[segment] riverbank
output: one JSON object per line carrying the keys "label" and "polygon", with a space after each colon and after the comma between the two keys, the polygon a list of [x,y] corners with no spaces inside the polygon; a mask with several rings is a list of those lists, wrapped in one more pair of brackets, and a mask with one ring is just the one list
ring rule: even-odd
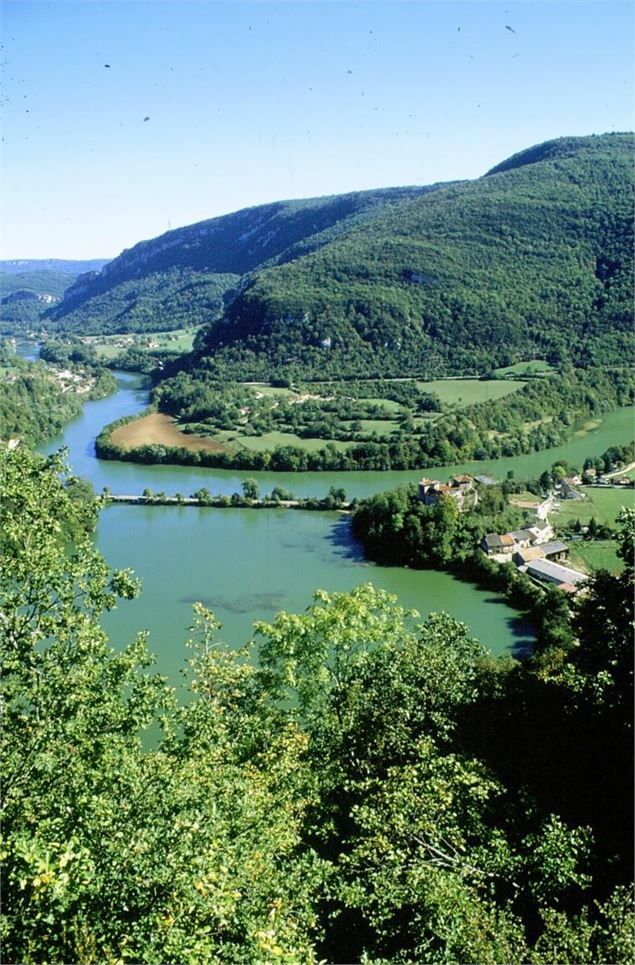
{"label": "riverbank", "polygon": [[[486,533],[527,531],[537,520],[530,513],[510,506],[502,487],[480,487],[478,500],[471,509],[461,512],[449,497],[431,504],[423,504],[417,486],[411,486],[364,499],[357,505],[352,520],[352,533],[360,543],[368,559],[427,572],[431,569],[446,572],[458,579],[504,595],[512,607],[523,612],[536,628],[536,646],[539,652],[573,644],[569,596],[554,586],[539,585],[520,567],[512,562],[511,555],[498,563],[480,548]],[[537,543],[549,539],[550,531],[546,536],[536,537]],[[527,547],[531,534],[530,530],[523,545]]]}
{"label": "riverbank", "polygon": [[[523,656],[535,643],[534,627],[499,594],[443,573],[369,564],[350,534],[349,516],[341,512],[246,512],[242,509],[195,506],[130,505],[111,503],[101,511],[97,545],[113,567],[132,567],[143,583],[143,594],[104,617],[104,624],[117,646],[126,646],[142,627],[149,631],[151,649],[157,653],[157,669],[179,687],[184,641],[192,621],[192,603],[199,599],[211,607],[223,625],[222,638],[231,648],[252,637],[254,620],[267,619],[280,609],[299,613],[311,603],[313,589],[346,590],[368,580],[398,596],[404,606],[426,613],[443,609],[469,626],[470,632],[494,652]],[[284,488],[297,499],[322,497],[330,487],[345,487],[348,502],[420,480],[421,471],[286,472],[253,472],[185,466],[143,464],[96,458],[94,441],[103,425],[147,411],[149,396],[146,380],[130,373],[115,372],[119,392],[99,402],[86,403],[80,416],[39,450],[47,454],[66,446],[74,474],[91,482],[98,494],[105,487],[117,494],[142,495],[144,490],[189,496],[206,487],[216,496],[240,493],[247,478],[256,479],[261,493],[270,493],[276,487]],[[581,466],[587,456],[600,455],[610,446],[632,440],[635,411],[631,406],[605,414],[599,427],[589,428],[555,449],[493,460],[463,462],[437,467],[433,475],[442,480],[461,473],[504,479],[510,471],[517,478],[536,478],[558,460]]]}
{"label": "riverbank", "polygon": [[[276,487],[283,487],[296,497],[321,496],[331,487],[345,486],[348,498],[360,498],[418,481],[422,474],[419,470],[349,471],[344,475],[337,472],[289,472],[255,471],[133,462],[98,459],[94,440],[104,425],[132,418],[147,409],[149,400],[147,384],[143,378],[126,372],[115,372],[119,391],[102,401],[85,403],[81,414],[39,449],[46,455],[63,447],[69,448],[74,473],[90,482],[98,493],[106,486],[113,492],[139,494],[147,487],[159,492],[189,494],[206,487],[215,493],[228,495],[242,491],[242,483],[250,476],[257,480],[261,492],[270,492]],[[516,478],[537,478],[557,461],[580,466],[589,455],[598,456],[613,445],[621,445],[632,441],[635,418],[635,406],[617,409],[604,415],[600,426],[577,434],[566,443],[549,450],[495,459],[449,463],[434,468],[434,477],[444,481],[458,474],[484,475],[503,481],[510,472]]]}
{"label": "riverbank", "polygon": [[[442,413],[418,426],[410,414],[397,423],[393,419],[390,435],[371,434],[361,441],[349,432],[346,441],[330,439],[326,416],[321,422],[296,428],[303,439],[279,433],[251,433],[261,444],[247,446],[232,442],[234,435],[222,438],[196,434],[204,429],[203,423],[187,423],[192,432],[179,426],[171,414],[154,410],[122,418],[103,426],[96,439],[96,453],[102,459],[160,465],[178,465],[244,471],[299,472],[362,472],[438,469],[454,456],[484,463],[506,456],[517,458],[537,452],[554,450],[598,431],[609,413],[633,405],[633,386],[625,372],[611,379],[597,369],[525,385],[523,389],[489,404],[480,403]],[[297,401],[287,407],[298,413]],[[560,406],[559,418],[554,418],[553,409]]]}

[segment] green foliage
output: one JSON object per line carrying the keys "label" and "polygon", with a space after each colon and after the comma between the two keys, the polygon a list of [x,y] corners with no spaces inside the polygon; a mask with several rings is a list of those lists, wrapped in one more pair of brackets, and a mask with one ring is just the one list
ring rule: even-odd
{"label": "green foliage", "polygon": [[245,499],[250,500],[258,500],[260,496],[260,491],[258,482],[252,478],[248,478],[243,481],[242,488]]}
{"label": "green foliage", "polygon": [[[119,653],[109,649],[98,616],[136,588],[126,572],[110,573],[87,536],[65,556],[62,520],[76,518],[78,510],[59,478],[60,460],[36,460],[25,451],[2,451],[2,650],[4,684],[2,842],[2,957],[8,961],[144,961],[173,962],[314,961],[308,934],[317,929],[309,897],[324,876],[310,850],[297,855],[298,831],[310,792],[302,759],[307,739],[290,723],[274,730],[253,684],[254,672],[236,657],[210,642],[216,626],[202,609],[198,609],[189,677],[195,700],[179,709],[163,680],[146,672],[149,661],[143,636]],[[159,716],[164,731],[154,750],[143,749],[141,735]]]}
{"label": "green foliage", "polygon": [[632,726],[630,714],[633,702],[633,679],[632,648],[635,630],[632,601],[635,555],[635,508],[624,509],[618,519],[618,553],[624,564],[622,572],[613,576],[605,570],[597,570],[590,579],[590,593],[581,598],[577,608],[576,627],[585,644],[572,655],[572,665],[581,675],[580,682],[589,700],[602,706],[605,712],[610,712],[615,722],[630,730]]}
{"label": "green foliage", "polygon": [[348,594],[337,594],[332,597],[321,591],[316,592],[316,599],[327,605],[311,607],[309,615],[299,616],[280,613],[273,624],[256,623],[256,632],[265,638],[258,649],[264,688],[283,704],[292,696],[297,699],[303,720],[311,720],[320,716],[332,693],[345,687],[352,667],[356,667],[367,659],[370,648],[404,633],[405,611],[394,608],[394,600],[368,586]]}
{"label": "green foliage", "polygon": [[[7,350],[0,351],[0,439],[6,441],[16,437],[32,446],[58,433],[64,425],[81,413],[82,400],[102,398],[116,389],[116,383],[111,373],[100,367],[70,364],[70,368],[81,374],[89,391],[84,396],[64,389],[55,378],[56,373],[42,362],[27,362]],[[3,371],[3,364],[8,367]]]}
{"label": "green foliage", "polygon": [[228,324],[212,326],[199,351],[211,366],[260,378],[283,372],[290,364],[315,376],[390,375],[483,372],[521,360],[542,358],[554,364],[568,358],[579,364],[615,364],[631,352],[632,278],[632,134],[615,134],[579,139],[539,146],[534,162],[512,165],[475,181],[458,184],[403,203],[312,254],[257,273],[228,309]]}
{"label": "green foliage", "polygon": [[[390,423],[395,411],[385,410],[388,403],[347,397],[346,381],[334,393],[334,398],[306,399],[301,404],[258,397],[257,389],[237,383],[223,384],[203,369],[174,376],[157,386],[153,395],[159,408],[201,431],[240,430],[243,434],[266,435],[274,425],[295,431],[300,435],[355,443],[342,448],[330,442],[315,450],[292,445],[278,445],[271,449],[210,452],[180,449],[162,449],[161,461],[239,469],[285,471],[414,469],[474,459],[491,459],[528,453],[558,445],[570,437],[576,423],[602,414],[616,407],[632,403],[635,385],[629,368],[575,370],[564,366],[559,375],[528,383],[523,389],[492,402],[482,402],[423,421],[412,431]],[[158,461],[156,452],[148,446],[125,451],[109,439],[115,423],[104,428],[97,442],[99,456],[134,461]],[[363,432],[358,417],[372,412],[394,428],[390,435],[377,436]],[[428,405],[427,392],[420,393],[423,404]],[[343,417],[353,420],[342,430]]]}
{"label": "green foliage", "polygon": [[81,364],[93,366],[98,364],[97,354],[94,348],[76,338],[67,340],[48,339],[40,348],[40,358],[47,362],[63,366],[71,364]]}
{"label": "green foliage", "polygon": [[507,505],[500,487],[479,487],[479,501],[472,512],[460,513],[452,499],[442,499],[434,505],[426,505],[420,500],[418,488],[414,483],[407,487],[366,498],[357,504],[352,523],[353,534],[363,545],[368,557],[379,562],[413,567],[446,566],[452,563],[461,563],[472,557],[480,541],[487,532],[513,529],[525,521],[522,512]]}
{"label": "green foliage", "polygon": [[31,444],[35,444],[59,432],[63,425],[81,412],[81,399],[73,392],[63,392],[43,365],[24,362],[13,355],[10,360],[12,368],[11,374],[0,380],[0,439],[19,438]]}
{"label": "green foliage", "polygon": [[169,232],[156,239],[138,244],[109,263],[105,272],[89,279],[82,278],[67,292],[63,302],[46,314],[46,326],[87,333],[164,330],[177,329],[183,323],[211,322],[223,315],[223,306],[234,298],[250,272],[263,265],[289,261],[326,244],[345,231],[374,217],[378,213],[401,201],[433,190],[434,186],[386,189],[315,199],[279,202],[245,210]]}
{"label": "green foliage", "polygon": [[[252,649],[232,651],[217,640],[219,625],[205,608],[196,604],[186,675],[192,699],[180,706],[163,680],[151,672],[144,636],[118,652],[111,649],[99,624],[100,614],[137,590],[129,572],[111,573],[90,541],[91,510],[66,478],[61,460],[0,448],[0,503],[2,515],[0,586],[3,686],[2,919],[3,958],[15,962],[284,962],[349,961],[353,962],[620,963],[632,962],[631,836],[626,641],[631,609],[619,606],[604,623],[604,649],[600,643],[601,620],[592,617],[608,587],[594,583],[576,618],[577,648],[539,653],[523,664],[495,659],[454,619],[439,613],[420,623],[391,596],[366,585],[348,593],[319,593],[308,611],[258,624]],[[632,561],[633,514],[623,519],[623,555]],[[76,523],[76,540],[68,546],[67,524]],[[614,597],[627,584],[611,577]]]}
{"label": "green foliage", "polygon": [[[279,615],[272,625],[259,624],[261,681],[280,708],[297,717],[310,735],[308,758],[318,778],[319,800],[309,814],[309,838],[334,867],[325,908],[330,924],[320,951],[327,960],[411,962],[611,961],[609,947],[627,956],[633,940],[623,914],[633,917],[625,892],[619,889],[620,874],[606,877],[602,853],[592,862],[593,836],[587,826],[566,821],[545,809],[540,799],[550,779],[539,753],[525,773],[506,774],[501,742],[484,755],[491,715],[490,694],[498,692],[518,714],[527,714],[529,698],[536,685],[533,666],[515,668],[491,660],[460,624],[441,614],[415,627],[388,595],[363,586],[350,594],[317,594],[317,603],[302,616]],[[594,872],[601,892],[619,887],[605,905],[593,906]],[[508,752],[518,751],[516,732],[511,729]],[[548,710],[566,715],[567,709],[555,699]],[[576,799],[575,787],[571,783],[561,790]],[[533,755],[530,741],[523,745],[524,757]],[[485,731],[475,724],[485,715]]]}

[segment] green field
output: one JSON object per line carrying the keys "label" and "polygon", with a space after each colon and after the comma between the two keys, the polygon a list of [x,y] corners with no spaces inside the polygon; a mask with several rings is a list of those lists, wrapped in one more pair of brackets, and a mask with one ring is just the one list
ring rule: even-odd
{"label": "green field", "polygon": [[327,439],[303,438],[291,433],[273,431],[259,436],[244,436],[231,432],[220,433],[210,438],[234,447],[238,447],[254,451],[262,451],[271,450],[278,446],[293,446],[310,452],[318,450],[330,443],[339,449],[345,449],[354,443],[342,442]]}
{"label": "green field", "polygon": [[86,344],[95,348],[99,358],[111,359],[130,348],[143,351],[168,351],[176,353],[183,353],[191,351],[196,329],[179,329],[174,331],[162,332],[149,332],[126,335],[121,334],[106,336],[87,336],[83,340]]}
{"label": "green field", "polygon": [[[416,382],[423,391],[437,394],[443,404],[462,408],[477,402],[498,399],[511,393],[526,384],[520,381],[481,380],[473,379],[459,380],[444,379],[428,382]],[[238,447],[254,451],[264,451],[280,446],[294,446],[309,451],[315,451],[330,443],[341,449],[349,447],[355,442],[340,442],[326,438],[303,438],[293,432],[281,431],[271,431],[260,436],[241,435],[240,425],[234,429],[215,433],[212,438],[233,448]],[[376,406],[379,414],[372,418],[354,420],[359,426],[358,432],[363,436],[376,435],[378,439],[387,440],[400,429],[399,417],[406,409],[403,405],[393,400],[378,397],[359,399],[360,404]],[[309,391],[300,392],[259,382],[245,382],[245,386],[267,399],[285,401],[297,400],[299,405],[306,397],[320,399]],[[442,417],[440,413],[434,412],[416,416],[413,423],[418,427]],[[333,395],[347,396],[345,383],[333,383]],[[345,418],[339,424],[340,429],[349,432],[352,428],[353,421]],[[320,387],[323,399],[328,396],[331,387],[327,384]]]}
{"label": "green field", "polygon": [[101,337],[96,340],[92,338],[86,337],[84,341],[89,345],[94,348],[99,359],[109,360],[120,354],[124,349],[116,344],[115,341],[107,337],[101,338]]}
{"label": "green field", "polygon": [[388,436],[399,429],[399,422],[392,420],[370,420],[360,419],[361,432],[370,434],[374,432],[381,436]]}
{"label": "green field", "polygon": [[370,398],[364,400],[365,402],[379,406],[385,411],[391,415],[394,415],[403,412],[403,406],[394,400],[382,398]]}
{"label": "green field", "polygon": [[509,498],[510,503],[517,505],[523,503],[532,503],[538,505],[542,501],[541,497],[527,490],[525,490],[518,493],[513,493]]}
{"label": "green field", "polygon": [[606,569],[613,573],[618,573],[623,569],[624,564],[617,554],[617,543],[612,540],[593,540],[570,543],[570,562],[573,567],[589,573],[597,569]]}
{"label": "green field", "polygon": [[423,391],[436,394],[443,404],[454,405],[458,408],[464,408],[473,404],[499,399],[523,387],[525,383],[521,381],[511,380],[446,379],[427,382],[417,382],[417,386]]}
{"label": "green field", "polygon": [[510,376],[533,376],[541,374],[546,374],[553,370],[551,364],[543,360],[532,360],[534,361],[521,362],[495,370],[495,374],[500,377],[506,378]]}
{"label": "green field", "polygon": [[579,487],[580,491],[585,493],[585,498],[580,500],[568,500],[560,501],[553,513],[553,520],[556,525],[564,525],[569,522],[579,519],[583,525],[587,524],[593,516],[597,522],[613,524],[622,507],[635,507],[635,490],[631,488],[616,489],[612,488]]}

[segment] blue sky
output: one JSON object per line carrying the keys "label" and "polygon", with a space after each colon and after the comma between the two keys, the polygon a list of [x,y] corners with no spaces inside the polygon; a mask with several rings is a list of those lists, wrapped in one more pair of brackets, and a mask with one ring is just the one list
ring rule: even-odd
{"label": "blue sky", "polygon": [[175,227],[268,201],[387,186],[476,177],[517,150],[557,136],[633,129],[633,4],[609,0],[465,2],[419,0],[382,2],[196,0],[83,2],[3,1],[0,10],[2,33],[2,159],[1,258],[111,258],[127,247]]}

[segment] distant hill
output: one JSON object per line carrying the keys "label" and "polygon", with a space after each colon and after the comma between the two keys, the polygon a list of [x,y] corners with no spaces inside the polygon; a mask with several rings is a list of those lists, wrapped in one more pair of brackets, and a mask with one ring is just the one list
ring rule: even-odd
{"label": "distant hill", "polygon": [[577,364],[622,362],[632,357],[633,283],[633,135],[628,133],[555,140],[519,153],[476,180],[457,184],[405,201],[304,257],[257,272],[230,306],[224,319],[211,326],[188,365],[209,372],[238,373],[254,378],[293,370],[336,375],[480,372],[524,358],[570,359]]}
{"label": "distant hill", "polygon": [[60,301],[65,291],[75,280],[79,274],[91,271],[99,271],[108,261],[104,259],[90,260],[85,261],[53,259],[16,259],[0,261],[0,333],[15,333],[31,327],[38,327],[41,314],[54,304]]}
{"label": "distant hill", "polygon": [[5,275],[43,272],[75,277],[84,272],[95,270],[99,271],[110,259],[75,260],[55,259],[14,259],[12,260],[0,260],[0,276]]}
{"label": "distant hill", "polygon": [[215,320],[221,316],[251,272],[266,265],[282,264],[314,251],[403,201],[425,194],[439,187],[435,185],[423,187],[403,187],[374,190],[314,199],[277,202],[248,209],[171,231],[153,240],[141,242],[110,262],[101,272],[82,275],[66,293],[61,304],[47,314],[47,324],[60,330],[93,333],[163,330]]}

